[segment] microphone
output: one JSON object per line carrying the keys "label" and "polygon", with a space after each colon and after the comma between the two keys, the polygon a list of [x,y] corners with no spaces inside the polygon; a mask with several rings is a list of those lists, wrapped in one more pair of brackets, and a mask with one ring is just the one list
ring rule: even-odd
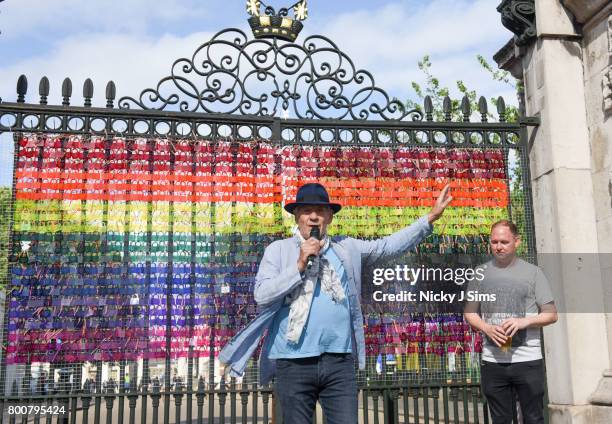
{"label": "microphone", "polygon": [[[310,238],[314,237],[318,240],[320,240],[321,234],[320,236],[320,231],[319,227],[312,227],[310,234]],[[307,259],[307,269],[311,268],[316,257],[315,255],[310,255]]]}

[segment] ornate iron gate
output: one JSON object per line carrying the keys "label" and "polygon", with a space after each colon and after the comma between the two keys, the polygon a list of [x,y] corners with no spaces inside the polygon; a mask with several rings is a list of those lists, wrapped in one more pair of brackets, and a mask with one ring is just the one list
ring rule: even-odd
{"label": "ornate iron gate", "polygon": [[[197,420],[201,422],[266,422],[272,417],[271,388],[256,386],[254,363],[242,383],[220,381],[214,362],[220,346],[255,313],[250,290],[258,260],[268,242],[287,234],[289,223],[281,208],[283,201],[292,197],[298,184],[310,180],[324,181],[335,197],[349,207],[337,219],[337,232],[369,237],[390,232],[410,222],[429,206],[443,179],[455,181],[457,213],[447,214],[444,234],[436,233],[420,251],[454,254],[486,253],[486,237],[491,220],[508,216],[524,223],[527,259],[535,258],[526,129],[538,121],[530,117],[507,123],[503,98],[497,102],[498,122],[491,122],[486,100],[481,99],[478,111],[471,111],[468,99],[462,101],[460,122],[452,121],[451,99],[444,99],[443,121],[435,121],[431,98],[426,98],[422,109],[410,110],[377,86],[371,73],[356,68],[351,59],[326,37],[311,36],[299,44],[279,39],[250,39],[241,31],[228,28],[197,49],[192,58],[175,61],[170,75],[136,98],[117,98],[114,82],[106,86],[106,108],[92,107],[93,83],[88,79],[83,86],[84,106],[72,105],[72,82],[67,78],[62,85],[63,105],[47,105],[50,83],[45,77],[39,82],[39,103],[27,102],[28,83],[24,75],[18,79],[16,103],[0,101],[0,132],[13,132],[15,144],[11,224],[0,381],[4,418],[14,421],[15,415],[6,415],[7,406],[26,405],[35,422],[52,417],[40,413],[43,405],[61,409],[69,422],[156,421],[163,410],[163,423]],[[421,313],[403,321],[373,313],[366,316],[369,352],[368,371],[360,373],[362,422],[420,422],[420,417],[437,422],[489,422],[479,391],[475,336],[450,312],[431,329]],[[513,166],[522,170],[521,199],[512,196],[510,185]],[[186,363],[187,375],[171,375],[175,361]],[[379,336],[393,333],[395,338],[380,341]],[[53,383],[40,384],[44,372]],[[451,342],[463,350],[447,350]],[[435,341],[441,350],[428,351]],[[104,368],[111,373],[102,384]],[[266,29],[254,21],[253,29]],[[478,113],[481,122],[470,121]]]}

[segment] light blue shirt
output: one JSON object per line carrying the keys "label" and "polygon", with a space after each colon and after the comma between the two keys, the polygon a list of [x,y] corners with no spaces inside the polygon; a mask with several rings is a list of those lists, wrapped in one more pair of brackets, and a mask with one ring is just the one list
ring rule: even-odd
{"label": "light blue shirt", "polygon": [[[285,297],[304,281],[296,265],[300,250],[300,241],[298,237],[294,237],[273,242],[266,248],[257,273],[254,291],[254,298],[258,305],[259,312],[255,319],[233,337],[220,352],[219,359],[230,368],[230,376],[242,376],[247,367],[249,359],[256,349],[262,338],[270,328],[277,314],[283,306]],[[332,237],[331,246],[341,262],[346,274],[348,287],[347,293],[351,324],[353,354],[358,359],[359,369],[365,369],[365,340],[360,300],[361,286],[361,270],[363,264],[370,265],[380,260],[399,255],[413,248],[432,232],[433,227],[428,223],[427,216],[423,216],[411,225],[389,236],[375,240],[361,240],[345,237]],[[261,350],[259,367],[260,375],[259,381],[261,385],[269,384],[275,373],[275,361],[268,356],[270,351],[268,342]]]}
{"label": "light blue shirt", "polygon": [[[318,280],[315,287],[308,317],[298,343],[287,342],[286,335],[290,305],[283,305],[277,314],[270,329],[267,343],[271,345],[268,357],[272,359],[289,358],[302,358],[319,356],[324,353],[351,353],[351,319],[347,295],[342,302],[335,302],[330,295],[322,291],[320,280]],[[335,270],[340,279],[345,294],[348,293],[348,284],[345,271],[340,260],[331,246],[321,254]]]}

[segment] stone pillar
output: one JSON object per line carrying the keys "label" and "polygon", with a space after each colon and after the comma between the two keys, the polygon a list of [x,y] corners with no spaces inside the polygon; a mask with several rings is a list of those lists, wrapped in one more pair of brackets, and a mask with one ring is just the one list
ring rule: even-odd
{"label": "stone pillar", "polygon": [[[548,258],[541,263],[554,288],[560,313],[558,323],[544,328],[544,338],[551,423],[612,423],[612,407],[610,403],[612,385],[608,381],[611,354],[604,308],[605,291],[603,271],[606,267],[594,254],[602,251],[598,237],[598,210],[595,199],[597,186],[593,172],[589,109],[589,96],[586,91],[582,34],[576,33],[574,16],[557,0],[535,0],[535,18],[530,26],[524,27],[525,17],[534,17],[529,8],[517,9],[524,15],[513,21],[511,7],[505,8],[504,25],[516,33],[514,58],[522,58],[522,74],[525,85],[526,114],[541,117],[541,125],[530,132],[530,160],[537,250],[539,254],[564,254],[563,258]],[[527,1],[505,0],[499,8],[512,3],[526,5]],[[597,10],[589,1],[575,1]]]}
{"label": "stone pillar", "polygon": [[612,4],[604,0],[598,1],[578,2],[574,0],[567,2],[567,7],[574,15],[576,20],[582,24],[584,55],[585,91],[588,124],[590,131],[590,140],[592,172],[599,251],[603,253],[602,269],[606,314],[610,361],[609,369],[605,372],[596,392],[591,395],[590,401],[595,404],[612,406]]}

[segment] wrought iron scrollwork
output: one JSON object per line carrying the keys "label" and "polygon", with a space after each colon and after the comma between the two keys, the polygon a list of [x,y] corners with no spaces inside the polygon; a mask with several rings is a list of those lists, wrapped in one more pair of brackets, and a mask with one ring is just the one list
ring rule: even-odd
{"label": "wrought iron scrollwork", "polygon": [[284,109],[301,119],[344,119],[423,120],[423,114],[416,109],[407,110],[401,102],[392,98],[381,88],[376,86],[373,75],[369,71],[356,69],[353,61],[330,40],[322,36],[309,36],[301,45],[276,39],[248,39],[245,33],[237,29],[226,29],[198,48],[191,58],[181,58],[174,62],[170,75],[160,80],[155,88],[144,89],[138,98],[124,97],[119,100],[119,107],[125,109],[134,108],[194,112],[222,113],[264,116],[276,116]]}
{"label": "wrought iron scrollwork", "polygon": [[516,38],[516,44],[520,46],[527,44],[537,36],[536,25],[535,5],[534,0],[504,0],[497,8],[498,12],[501,13],[501,19],[504,26],[515,34]]}

